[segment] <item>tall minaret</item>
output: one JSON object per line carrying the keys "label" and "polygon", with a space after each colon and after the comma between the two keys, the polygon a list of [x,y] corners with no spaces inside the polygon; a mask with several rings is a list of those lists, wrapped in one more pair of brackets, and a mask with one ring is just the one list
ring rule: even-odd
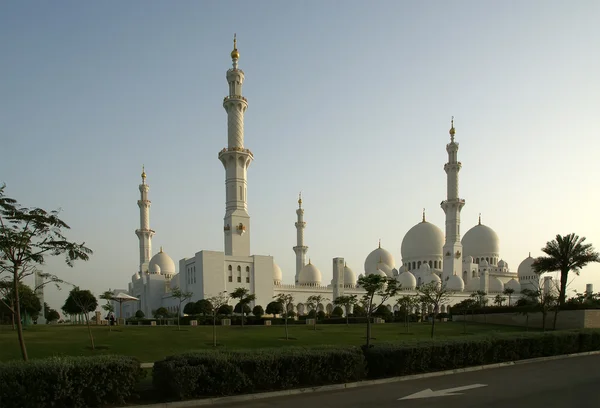
{"label": "tall minaret", "polygon": [[233,65],[227,72],[226,76],[229,86],[229,95],[224,98],[223,105],[227,113],[228,121],[228,146],[220,151],[218,156],[226,171],[226,212],[224,220],[225,255],[236,256],[250,256],[250,217],[247,210],[247,184],[246,177],[247,170],[253,159],[253,155],[250,150],[244,148],[244,114],[248,105],[246,98],[242,96],[242,87],[244,80],[244,72],[238,68],[239,53],[237,49],[237,42],[234,34],[234,48],[231,54]]}
{"label": "tall minaret", "polygon": [[149,227],[149,213],[151,202],[148,198],[149,187],[146,183],[146,175],[144,167],[141,175],[142,179],[142,184],[139,185],[139,190],[141,195],[140,200],[137,201],[140,211],[140,228],[135,231],[139,239],[140,259],[139,273],[141,274],[147,270],[151,255],[151,244],[152,236],[156,233]]}
{"label": "tall minaret", "polygon": [[297,246],[293,247],[293,249],[296,254],[296,268],[295,281],[297,284],[300,272],[306,263],[305,258],[309,247],[304,245],[304,229],[307,223],[303,221],[303,217],[304,211],[302,208],[302,199],[300,193],[298,201],[298,208],[296,211],[297,217],[297,221],[295,224],[297,231]]}
{"label": "tall minaret", "polygon": [[444,165],[444,169],[447,174],[447,199],[441,202],[441,206],[446,216],[445,229],[446,227],[443,264],[443,280],[453,275],[457,275],[461,276],[462,264],[462,245],[460,239],[460,213],[465,203],[464,199],[459,198],[458,188],[459,184],[459,179],[458,175],[462,165],[457,159],[457,154],[459,146],[454,140],[455,135],[454,118],[452,119],[450,132],[451,142],[445,146],[448,153],[448,162]]}

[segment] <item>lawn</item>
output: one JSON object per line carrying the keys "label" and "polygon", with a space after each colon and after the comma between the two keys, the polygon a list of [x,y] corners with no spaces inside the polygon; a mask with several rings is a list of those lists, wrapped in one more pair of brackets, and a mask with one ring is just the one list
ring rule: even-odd
{"label": "lawn", "polygon": [[[182,326],[179,332],[176,326],[136,326],[114,327],[111,333],[106,326],[91,326],[97,350],[91,351],[88,333],[86,326],[54,325],[28,326],[24,332],[29,358],[38,358],[61,355],[80,355],[115,354],[135,356],[143,362],[153,362],[170,355],[192,350],[212,348],[212,326]],[[317,325],[317,330],[313,331],[312,326],[302,325],[289,325],[290,336],[293,340],[285,341],[284,326],[217,326],[217,339],[220,347],[229,349],[296,346],[311,347],[322,345],[362,345],[365,340],[365,325],[359,324],[347,325]],[[426,323],[412,323],[408,334],[402,323],[389,323],[373,325],[373,343],[423,340],[429,339],[431,326]],[[490,335],[501,332],[517,332],[526,330],[520,327],[502,326],[469,322],[467,326],[467,335],[463,334],[463,324],[459,322],[436,323],[436,339]],[[16,332],[9,326],[0,326],[0,361],[4,361],[21,358]]]}

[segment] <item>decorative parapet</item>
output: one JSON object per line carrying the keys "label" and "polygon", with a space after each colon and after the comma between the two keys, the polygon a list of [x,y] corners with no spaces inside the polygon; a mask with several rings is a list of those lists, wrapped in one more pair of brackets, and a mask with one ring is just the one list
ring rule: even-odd
{"label": "decorative parapet", "polygon": [[237,152],[246,153],[253,157],[253,154],[250,149],[248,149],[241,147],[232,147],[228,148],[224,148],[220,151],[219,152],[219,157],[223,154],[229,152]]}
{"label": "decorative parapet", "polygon": [[240,95],[232,95],[228,96],[225,96],[223,101],[224,103],[230,100],[242,100],[247,103],[247,99],[244,97]]}

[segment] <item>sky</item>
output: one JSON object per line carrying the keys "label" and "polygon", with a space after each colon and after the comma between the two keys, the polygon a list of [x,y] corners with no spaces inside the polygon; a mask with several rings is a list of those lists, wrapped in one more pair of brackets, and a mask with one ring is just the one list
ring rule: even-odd
{"label": "sky", "polygon": [[[292,283],[295,271],[295,227],[298,192],[302,190],[309,257],[330,283],[332,258],[342,256],[357,275],[363,271],[364,258],[381,242],[401,265],[400,246],[405,233],[420,221],[423,207],[428,220],[444,230],[444,214],[439,205],[446,193],[444,169],[451,117],[455,117],[456,139],[460,144],[460,196],[467,201],[461,213],[463,233],[476,224],[478,216],[500,236],[500,255],[514,272],[526,255],[541,256],[541,248],[558,234],[578,233],[600,248],[600,220],[597,215],[600,138],[600,24],[600,1],[332,1],[119,1],[98,2],[60,1],[13,1],[0,3],[0,182],[6,183],[6,194],[24,205],[58,210],[71,228],[66,237],[89,246],[95,252],[90,260],[69,268],[62,258],[47,260],[44,270],[98,294],[110,288],[125,288],[138,268],[139,189],[141,168],[145,165],[152,203],[149,223],[155,231],[153,254],[162,246],[175,262],[203,250],[223,250],[223,218],[225,211],[224,170],[216,155],[227,143],[226,114],[221,103],[228,90],[225,74],[231,63],[232,36],[237,32],[240,68],[245,71],[244,95],[250,103],[245,117],[245,145],[256,157],[248,172],[248,207],[251,218],[251,253],[273,256],[282,269],[285,283]],[[588,282],[600,289],[600,263],[586,267],[568,289],[582,291]],[[48,287],[45,298],[53,308],[61,308],[68,291]]]}

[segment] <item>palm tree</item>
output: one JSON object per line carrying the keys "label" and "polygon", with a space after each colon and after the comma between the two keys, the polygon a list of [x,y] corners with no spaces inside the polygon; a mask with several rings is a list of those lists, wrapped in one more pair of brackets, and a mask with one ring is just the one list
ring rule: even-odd
{"label": "palm tree", "polygon": [[560,271],[560,288],[558,300],[558,306],[555,310],[553,328],[556,329],[557,316],[560,308],[564,305],[569,272],[571,271],[578,275],[583,267],[592,262],[600,262],[600,254],[594,250],[592,244],[584,244],[585,238],[572,233],[565,236],[557,234],[555,239],[546,243],[546,246],[541,250],[549,256],[542,256],[535,259],[532,265],[533,271],[538,274]]}
{"label": "palm tree", "polygon": [[503,294],[508,296],[508,305],[511,306],[511,297],[514,292],[515,292],[513,288],[506,288],[503,290]]}

